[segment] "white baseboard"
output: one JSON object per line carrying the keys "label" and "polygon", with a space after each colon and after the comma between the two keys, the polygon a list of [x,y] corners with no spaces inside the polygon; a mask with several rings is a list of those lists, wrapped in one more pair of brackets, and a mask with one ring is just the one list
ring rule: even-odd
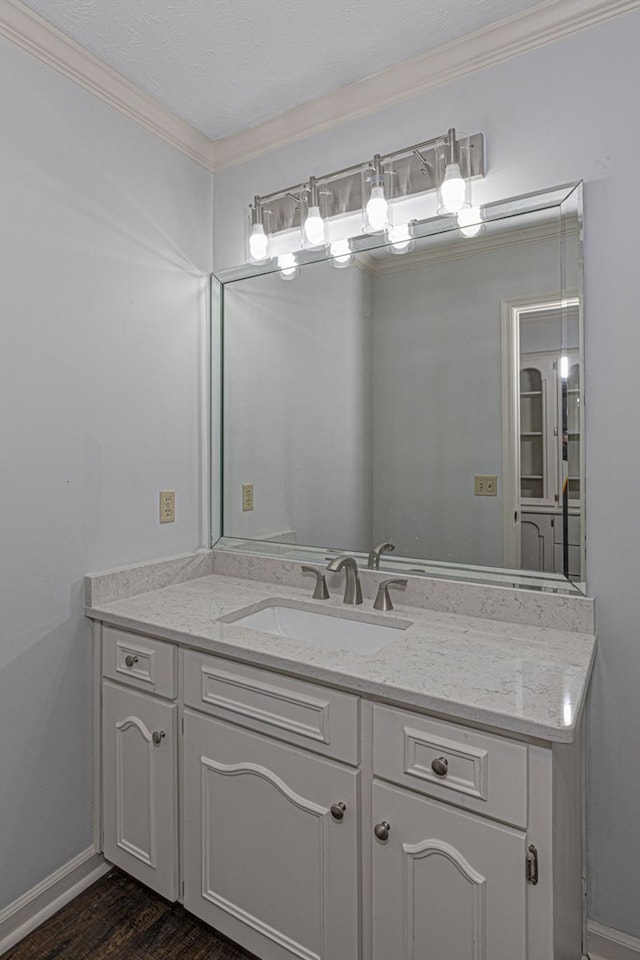
{"label": "white baseboard", "polygon": [[640,960],[640,940],[629,935],[589,920],[587,924],[587,952],[590,960]]}
{"label": "white baseboard", "polygon": [[103,857],[95,852],[94,847],[89,847],[0,912],[0,955],[6,952],[76,896],[111,869],[111,865],[105,862]]}

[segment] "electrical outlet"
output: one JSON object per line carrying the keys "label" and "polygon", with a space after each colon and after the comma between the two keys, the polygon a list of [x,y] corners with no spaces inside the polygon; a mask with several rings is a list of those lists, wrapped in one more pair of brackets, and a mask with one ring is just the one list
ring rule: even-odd
{"label": "electrical outlet", "polygon": [[497,476],[493,475],[476,475],[474,478],[474,496],[486,496],[497,497]]}
{"label": "electrical outlet", "polygon": [[166,523],[175,522],[175,491],[171,490],[160,490],[160,498],[159,517],[160,523]]}
{"label": "electrical outlet", "polygon": [[243,512],[253,511],[254,507],[254,488],[253,483],[244,483],[242,486],[242,508]]}

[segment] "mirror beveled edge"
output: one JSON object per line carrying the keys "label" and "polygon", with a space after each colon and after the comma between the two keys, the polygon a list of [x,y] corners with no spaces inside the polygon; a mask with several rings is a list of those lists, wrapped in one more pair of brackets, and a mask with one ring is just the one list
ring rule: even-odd
{"label": "mirror beveled edge", "polygon": [[[223,351],[215,348],[222,345],[222,290],[225,284],[278,271],[278,262],[274,259],[263,264],[242,264],[211,275],[210,396],[211,471],[209,489],[211,548],[243,555],[298,562],[310,562],[322,565],[347,552],[357,560],[360,568],[367,570],[368,553],[362,551],[225,536],[223,526],[223,466],[224,462],[222,384]],[[573,581],[558,573],[547,573],[524,569],[483,566],[382,554],[377,572],[440,579],[479,585],[500,586],[565,595],[586,596],[586,569],[584,439],[584,400],[582,410],[580,465],[581,474],[580,515],[581,537],[581,580]],[[584,292],[582,270],[582,235],[583,225],[582,180],[482,205],[484,222],[504,221],[523,214],[557,208],[562,222],[563,205],[572,206],[571,213],[578,218],[580,233],[580,332],[579,355],[581,374],[581,396],[584,397]],[[457,228],[455,218],[438,217],[412,222],[415,239],[455,235]],[[353,253],[361,253],[389,246],[385,239],[373,234],[352,239]],[[300,265],[332,259],[327,251],[302,250],[296,253]],[[221,531],[216,539],[215,530]],[[218,492],[216,497],[216,475]]]}

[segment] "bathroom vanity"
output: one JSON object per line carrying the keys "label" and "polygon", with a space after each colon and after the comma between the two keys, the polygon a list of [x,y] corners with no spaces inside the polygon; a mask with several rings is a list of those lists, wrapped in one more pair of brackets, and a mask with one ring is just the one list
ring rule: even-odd
{"label": "bathroom vanity", "polygon": [[[363,575],[364,604],[347,608],[332,581],[330,600],[310,600],[312,584],[295,563],[278,563],[238,576],[238,557],[225,566],[222,555],[206,576],[206,559],[175,576],[140,569],[88,578],[87,613],[94,621],[97,714],[96,841],[108,860],[187,909],[264,960],[411,960],[573,960],[581,954],[583,915],[582,799],[582,711],[594,653],[593,606],[588,599],[450,583],[450,605],[466,611],[464,616],[443,609],[443,584],[416,577],[391,613],[371,610],[379,575]],[[369,654],[326,647],[224,620],[274,604],[379,626],[397,626],[396,637]]]}

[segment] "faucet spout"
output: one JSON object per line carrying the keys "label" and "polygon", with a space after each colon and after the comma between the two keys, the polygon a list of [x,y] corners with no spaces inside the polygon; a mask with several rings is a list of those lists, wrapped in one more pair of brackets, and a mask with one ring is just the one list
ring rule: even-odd
{"label": "faucet spout", "polygon": [[355,605],[362,604],[363,600],[357,563],[354,557],[346,555],[337,557],[328,564],[327,570],[331,572],[340,572],[344,569],[346,579],[344,596],[343,601],[346,604]]}
{"label": "faucet spout", "polygon": [[368,569],[379,569],[380,561],[380,557],[383,552],[393,552],[396,548],[392,542],[387,541],[379,544],[370,551],[368,558]]}

